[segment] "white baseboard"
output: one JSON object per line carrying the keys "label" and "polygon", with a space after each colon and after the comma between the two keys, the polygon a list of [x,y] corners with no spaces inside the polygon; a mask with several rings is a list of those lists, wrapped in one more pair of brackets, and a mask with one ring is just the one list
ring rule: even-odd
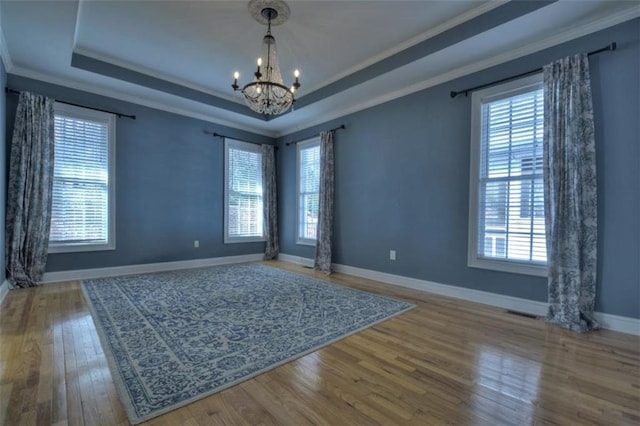
{"label": "white baseboard", "polygon": [[427,292],[484,304],[540,316],[545,315],[547,310],[547,303],[536,301],[477,290],[418,279],[375,271],[344,265],[334,264],[334,270],[338,272],[400,286]]}
{"label": "white baseboard", "polygon": [[298,256],[280,253],[278,256],[278,259],[283,261],[308,267],[313,267],[314,263],[313,259],[306,258]]}
{"label": "white baseboard", "polygon": [[5,279],[0,286],[0,305],[4,300],[9,291],[9,281]]}
{"label": "white baseboard", "polygon": [[640,336],[640,319],[598,312],[594,312],[594,316],[601,326],[602,328],[638,336]]}
{"label": "white baseboard", "polygon": [[[333,264],[333,270],[340,273],[378,281],[389,284],[401,286],[426,292],[446,296],[520,312],[541,316],[546,315],[548,303],[477,290],[418,279],[339,264]],[[602,328],[634,335],[640,335],[640,319],[596,312],[595,316]],[[313,260],[307,258],[285,254],[280,254],[278,258],[284,261],[305,266],[313,266]]]}
{"label": "white baseboard", "polygon": [[120,276],[125,275],[160,272],[184,269],[196,268],[229,264],[260,261],[264,259],[264,253],[232,256],[181,261],[143,264],[88,269],[54,272],[45,273],[43,278],[42,283],[52,283],[56,282]]}

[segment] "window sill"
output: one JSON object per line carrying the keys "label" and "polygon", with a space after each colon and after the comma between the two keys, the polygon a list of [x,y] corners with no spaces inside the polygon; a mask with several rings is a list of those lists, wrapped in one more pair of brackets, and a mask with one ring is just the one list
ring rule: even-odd
{"label": "window sill", "polygon": [[266,242],[266,239],[262,237],[241,237],[239,238],[225,238],[223,242],[226,244],[246,243],[261,242]]}
{"label": "window sill", "polygon": [[470,258],[468,261],[468,266],[472,268],[484,269],[526,275],[543,277],[547,277],[547,266],[543,265],[523,263],[513,262],[508,262],[497,260],[474,258]]}
{"label": "window sill", "polygon": [[316,246],[316,241],[314,240],[297,240],[296,243],[297,245],[312,246]]}
{"label": "window sill", "polygon": [[103,251],[115,250],[115,244],[114,243],[110,244],[78,244],[58,245],[48,246],[48,254],[71,253]]}

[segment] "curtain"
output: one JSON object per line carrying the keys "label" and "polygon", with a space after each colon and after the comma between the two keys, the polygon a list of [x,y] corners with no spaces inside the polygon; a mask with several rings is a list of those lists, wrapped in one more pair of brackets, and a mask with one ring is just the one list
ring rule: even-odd
{"label": "curtain", "polygon": [[19,98],[11,146],[7,198],[6,227],[6,266],[8,279],[14,287],[29,287],[37,285],[43,277],[47,258],[50,227],[54,159],[54,100],[26,92],[22,92]]}
{"label": "curtain", "polygon": [[334,164],[333,141],[334,131],[325,131],[320,134],[320,178],[319,201],[319,214],[317,228],[317,236],[314,269],[331,275],[332,247],[333,219],[334,189]]}
{"label": "curtain", "polygon": [[263,206],[266,243],[265,252],[265,260],[271,260],[277,258],[279,251],[277,216],[276,170],[275,161],[274,147],[270,145],[262,145],[262,164],[263,186],[264,202]]}
{"label": "curtain", "polygon": [[588,58],[585,53],[557,61],[543,67],[545,104],[544,127],[544,185],[548,270],[549,311],[546,318],[550,322],[581,333],[599,327],[593,316],[596,292],[597,194],[594,126]]}

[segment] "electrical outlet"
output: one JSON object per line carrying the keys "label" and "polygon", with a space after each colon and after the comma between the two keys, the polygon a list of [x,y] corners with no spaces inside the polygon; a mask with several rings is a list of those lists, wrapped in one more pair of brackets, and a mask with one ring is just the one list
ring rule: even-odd
{"label": "electrical outlet", "polygon": [[199,240],[194,240],[194,248],[199,248]]}
{"label": "electrical outlet", "polygon": [[390,250],[389,257],[390,260],[396,260],[396,251],[394,250]]}

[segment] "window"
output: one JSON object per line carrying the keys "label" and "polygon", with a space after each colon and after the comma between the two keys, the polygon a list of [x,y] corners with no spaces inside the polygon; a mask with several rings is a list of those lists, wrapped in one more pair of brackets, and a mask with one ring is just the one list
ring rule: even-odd
{"label": "window", "polygon": [[115,118],[112,114],[56,103],[55,108],[55,152],[51,223],[49,249],[50,253],[107,250],[115,248],[115,185],[114,181],[115,173]]}
{"label": "window", "polygon": [[319,209],[320,154],[320,141],[318,137],[310,140],[297,144],[297,180],[298,208],[297,233],[296,242],[300,244],[315,245],[316,240]]}
{"label": "window", "polygon": [[543,186],[543,131],[544,109],[542,84],[540,74],[483,90],[474,93],[472,99],[472,126],[469,246],[469,266],[490,269],[535,275],[546,275],[546,247]]}
{"label": "window", "polygon": [[259,145],[229,139],[225,139],[225,232],[224,243],[259,241],[264,241],[263,222],[262,158],[261,149]]}

